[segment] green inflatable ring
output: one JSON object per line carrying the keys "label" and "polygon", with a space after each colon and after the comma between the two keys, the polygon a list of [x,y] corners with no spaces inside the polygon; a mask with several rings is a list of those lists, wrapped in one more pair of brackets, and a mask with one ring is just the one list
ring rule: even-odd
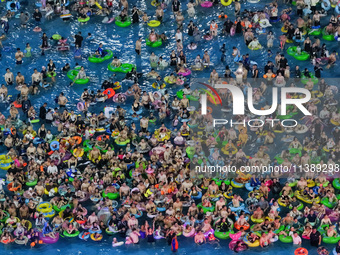
{"label": "green inflatable ring", "polygon": [[[200,98],[189,95],[186,95],[186,98],[191,101],[198,101],[199,99]],[[183,99],[183,94],[184,94],[183,90],[179,90],[176,94],[179,99]]]}
{"label": "green inflatable ring", "polygon": [[333,180],[332,184],[335,189],[340,189],[340,179],[338,178],[337,178]]}
{"label": "green inflatable ring", "polygon": [[103,57],[98,57],[94,55],[92,55],[87,59],[92,63],[101,63],[112,58],[113,56],[113,52],[110,50],[102,50],[108,53]]}
{"label": "green inflatable ring", "polygon": [[[52,76],[50,72],[48,72],[47,75],[50,79]],[[56,72],[53,72],[53,77],[57,76],[56,75]]]}
{"label": "green inflatable ring", "polygon": [[311,162],[313,164],[319,164],[321,161],[321,157],[318,156],[313,158],[312,157]]}
{"label": "green inflatable ring", "polygon": [[121,19],[120,15],[119,17],[118,15],[115,19],[115,24],[120,27],[127,27],[131,25],[131,19],[129,16],[126,21],[122,22]]}
{"label": "green inflatable ring", "polygon": [[221,186],[222,182],[223,181],[216,178],[211,179],[216,182],[214,183],[219,186]]}
{"label": "green inflatable ring", "polygon": [[215,208],[215,206],[213,205],[210,207],[203,207],[202,204],[203,203],[199,203],[197,206],[198,209],[203,208],[203,211],[205,213],[210,212],[214,212]]}
{"label": "green inflatable ring", "polygon": [[229,234],[234,234],[234,232],[235,231],[231,230],[227,232],[223,232],[215,231],[214,233],[215,237],[219,238],[220,239],[226,239],[230,238]]}
{"label": "green inflatable ring", "polygon": [[330,202],[328,197],[325,197],[321,199],[321,204],[322,204],[329,208],[329,209],[333,209],[335,207],[336,203],[337,202],[332,202],[332,203]]}
{"label": "green inflatable ring", "polygon": [[321,29],[313,29],[314,31],[307,33],[310,35],[315,36],[319,36],[321,33]]}
{"label": "green inflatable ring", "polygon": [[63,235],[67,237],[77,237],[80,233],[78,230],[74,233],[70,234],[65,230],[64,229]]}
{"label": "green inflatable ring", "polygon": [[7,222],[6,221],[10,216],[10,214],[6,211],[2,211],[7,215],[2,219],[1,218],[0,222],[5,223],[3,222]]}
{"label": "green inflatable ring", "polygon": [[280,154],[278,154],[273,158],[276,159],[279,164],[282,164],[284,161],[284,159],[282,159]]}
{"label": "green inflatable ring", "polygon": [[[135,168],[139,168],[140,163],[141,162],[137,161],[135,163]],[[146,165],[144,161],[142,163],[144,171],[145,170],[147,166]]]}
{"label": "green inflatable ring", "polygon": [[60,208],[55,205],[53,205],[53,209],[58,212],[66,210],[68,208],[72,209],[72,205],[68,204],[66,205],[65,205]]}
{"label": "green inflatable ring", "polygon": [[158,47],[162,45],[162,40],[160,39],[156,40],[158,41],[152,42],[147,38],[145,39],[146,41],[146,45],[152,47]]}
{"label": "green inflatable ring", "polygon": [[119,197],[119,193],[118,192],[116,193],[108,193],[106,194],[104,190],[102,193],[102,197],[104,198],[108,197],[110,200],[114,200],[118,198]]}
{"label": "green inflatable ring", "polygon": [[[307,76],[301,75],[301,83],[306,84],[308,82],[309,78],[305,77]],[[312,74],[310,74],[311,79],[314,84],[317,84],[318,82],[318,78],[317,78]]]}
{"label": "green inflatable ring", "polygon": [[224,182],[226,185],[230,185],[231,182],[230,179],[226,179],[228,180],[224,180]]}
{"label": "green inflatable ring", "polygon": [[300,158],[302,155],[302,153],[300,149],[295,148],[291,148],[290,150],[289,148],[289,153],[292,154],[297,155],[295,154],[299,154]]}
{"label": "green inflatable ring", "polygon": [[317,230],[319,231],[321,235],[324,235],[326,232],[325,228],[328,228],[329,226],[329,224],[324,224],[320,226],[319,226]]}
{"label": "green inflatable ring", "polygon": [[309,59],[310,55],[305,51],[301,51],[301,54],[297,54],[296,50],[297,48],[296,46],[292,46],[287,49],[287,51],[288,55],[292,56],[296,59],[301,61],[305,61]]}
{"label": "green inflatable ring", "polygon": [[78,20],[79,22],[84,23],[88,22],[90,19],[90,17],[88,16],[85,18],[83,18],[79,17]]}
{"label": "green inflatable ring", "polygon": [[279,228],[279,229],[272,231],[276,234],[277,234],[284,230],[285,226],[283,225],[282,224]]}
{"label": "green inflatable ring", "polygon": [[84,152],[88,152],[88,151],[92,150],[92,146],[89,144],[90,140],[86,140],[83,142],[83,146]]}
{"label": "green inflatable ring", "polygon": [[129,142],[130,144],[130,139],[128,139],[124,141],[118,143],[118,141],[117,143],[115,139],[115,141],[116,145],[121,146],[126,146]]}
{"label": "green inflatable ring", "polygon": [[339,235],[336,237],[332,237],[324,236],[322,237],[322,241],[327,244],[335,244],[340,240],[340,236]]}
{"label": "green inflatable ring", "polygon": [[87,84],[89,82],[89,78],[81,79],[79,79],[75,80],[76,77],[79,72],[78,70],[73,70],[75,69],[68,71],[67,76],[67,77],[73,81],[75,82],[73,83],[80,84]]}
{"label": "green inflatable ring", "polygon": [[189,159],[193,159],[191,158],[195,155],[195,151],[196,152],[194,147],[189,146],[189,147],[186,148],[186,153]]}
{"label": "green inflatable ring", "polygon": [[109,65],[108,63],[108,70],[114,72],[118,72],[127,73],[131,71],[133,67],[134,69],[135,67],[135,65],[127,63],[122,64],[120,67],[115,67],[111,66],[111,62]]}
{"label": "green inflatable ring", "polygon": [[[297,206],[297,210],[301,211],[303,208],[303,204],[301,203]],[[289,206],[290,211],[292,209],[294,208],[291,206]]]}
{"label": "green inflatable ring", "polygon": [[25,182],[26,186],[32,187],[30,186],[35,186],[37,184],[38,180],[37,179],[31,182],[26,182],[26,184]]}
{"label": "green inflatable ring", "polygon": [[290,236],[280,235],[279,238],[280,241],[284,243],[292,243],[293,242],[293,238]]}
{"label": "green inflatable ring", "polygon": [[106,228],[105,231],[107,235],[114,235],[116,233],[118,232],[113,232],[109,231],[109,228]]}
{"label": "green inflatable ring", "polygon": [[323,36],[321,37],[325,40],[330,41],[334,41],[334,35],[330,34],[326,34],[325,30],[326,28],[327,27],[323,28],[322,33]]}
{"label": "green inflatable ring", "polygon": [[292,182],[287,185],[290,187],[295,187],[297,185],[298,181],[294,181],[296,182]]}
{"label": "green inflatable ring", "polygon": [[277,118],[281,120],[284,120],[293,118],[294,117],[290,114],[286,115],[278,115]]}
{"label": "green inflatable ring", "polygon": [[52,34],[52,39],[55,40],[59,40],[63,37],[62,36],[58,34],[54,34],[53,36]]}

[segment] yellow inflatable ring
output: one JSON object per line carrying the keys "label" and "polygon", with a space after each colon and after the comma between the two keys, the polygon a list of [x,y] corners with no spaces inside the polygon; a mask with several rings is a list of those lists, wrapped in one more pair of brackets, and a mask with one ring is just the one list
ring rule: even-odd
{"label": "yellow inflatable ring", "polygon": [[153,27],[157,27],[162,23],[160,21],[156,20],[152,20],[148,22],[148,26]]}
{"label": "yellow inflatable ring", "polygon": [[330,121],[333,125],[338,126],[340,125],[340,123],[336,121],[333,119],[330,120]]}
{"label": "yellow inflatable ring", "polygon": [[166,85],[164,82],[163,84],[159,86],[157,83],[153,83],[152,86],[154,89],[162,89],[166,87]]}
{"label": "yellow inflatable ring", "polygon": [[333,151],[333,149],[328,149],[326,145],[325,147],[324,145],[323,150],[327,152]]}
{"label": "yellow inflatable ring", "polygon": [[77,154],[78,150],[80,151],[80,155],[79,153],[78,157],[82,157],[84,154],[84,149],[80,148],[81,149],[76,149],[73,151],[73,156],[76,157],[77,157]]}
{"label": "yellow inflatable ring", "polygon": [[8,218],[5,223],[7,224],[5,225],[9,225],[13,228],[16,228],[17,227],[17,223],[20,223],[20,219],[17,217],[14,218],[18,221],[15,223],[11,224],[7,222],[7,220],[11,219],[9,218]]}
{"label": "yellow inflatable ring", "polygon": [[[56,186],[55,188],[53,188],[56,195],[58,193],[58,189]],[[44,193],[47,195],[49,195],[49,190],[48,192],[46,188],[45,187]]]}
{"label": "yellow inflatable ring", "polygon": [[52,207],[51,203],[47,202],[43,202],[39,203],[36,209],[38,212],[43,213],[47,213],[52,211]]}
{"label": "yellow inflatable ring", "polygon": [[277,201],[280,206],[287,207],[287,205],[281,201],[281,199],[280,197]]}
{"label": "yellow inflatable ring", "polygon": [[94,241],[98,241],[102,240],[103,236],[101,233],[100,236],[96,238],[94,233],[90,235],[91,239]]}
{"label": "yellow inflatable ring", "polygon": [[323,93],[320,91],[317,90],[310,92],[317,97],[319,98],[323,96]]}
{"label": "yellow inflatable ring", "polygon": [[156,7],[161,4],[158,2],[157,4],[156,0],[152,0],[154,1],[151,1],[151,5],[155,7]]}
{"label": "yellow inflatable ring", "polygon": [[232,2],[232,0],[224,1],[226,0],[221,0],[221,4],[225,6],[229,6]]}
{"label": "yellow inflatable ring", "polygon": [[256,219],[253,217],[253,214],[251,217],[252,222],[257,223],[262,223],[264,220],[264,218]]}
{"label": "yellow inflatable ring", "polygon": [[[248,239],[251,233],[247,233],[244,239],[243,239],[246,244],[250,247],[258,247],[260,245],[260,241],[258,240],[253,241],[255,242],[250,242]],[[259,233],[254,232],[257,236],[261,237]]]}
{"label": "yellow inflatable ring", "polygon": [[315,182],[313,180],[309,179],[308,181],[307,179],[307,187],[309,187],[310,188],[315,186]]}
{"label": "yellow inflatable ring", "polygon": [[[229,155],[231,153],[229,151],[224,148],[221,149],[221,150],[225,155]],[[235,148],[232,152],[232,155],[236,154],[238,150],[236,149]]]}

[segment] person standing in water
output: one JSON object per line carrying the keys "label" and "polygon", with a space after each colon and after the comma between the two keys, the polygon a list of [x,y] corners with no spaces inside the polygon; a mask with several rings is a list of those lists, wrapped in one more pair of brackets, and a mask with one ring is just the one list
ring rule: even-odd
{"label": "person standing in water", "polygon": [[172,238],[171,245],[171,249],[173,252],[177,252],[178,248],[177,234],[176,236],[175,234]]}
{"label": "person standing in water", "polygon": [[142,40],[140,37],[136,42],[135,46],[135,50],[138,56],[139,55],[141,54],[141,44]]}

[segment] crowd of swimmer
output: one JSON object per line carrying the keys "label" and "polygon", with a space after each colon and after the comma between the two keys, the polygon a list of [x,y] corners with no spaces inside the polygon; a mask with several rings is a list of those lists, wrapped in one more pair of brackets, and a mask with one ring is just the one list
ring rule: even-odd
{"label": "crowd of swimmer", "polygon": [[[6,71],[5,83],[0,90],[2,101],[15,99],[8,98],[7,87],[16,85],[20,93],[11,104],[8,116],[0,115],[0,123],[3,127],[2,142],[9,152],[1,156],[1,168],[7,170],[6,179],[0,182],[2,196],[0,206],[1,236],[0,241],[5,244],[11,243],[35,245],[58,242],[59,236],[66,238],[77,237],[86,240],[101,241],[104,235],[116,235],[111,245],[134,244],[144,237],[149,243],[165,237],[171,245],[179,235],[193,238],[197,244],[231,238],[230,249],[238,251],[257,246],[265,247],[276,241],[301,244],[301,238],[310,239],[311,246],[318,246],[322,243],[338,243],[340,238],[334,223],[340,219],[340,204],[333,188],[340,189],[340,180],[323,175],[297,179],[292,172],[286,184],[281,184],[279,172],[263,178],[242,174],[231,180],[222,174],[212,179],[193,171],[196,166],[219,165],[249,166],[264,165],[301,166],[307,169],[312,162],[339,171],[340,148],[340,114],[337,110],[337,88],[326,83],[321,77],[322,64],[331,69],[336,60],[336,53],[329,53],[318,37],[310,39],[307,34],[303,44],[290,49],[290,53],[297,58],[306,53],[312,61],[314,74],[307,69],[300,71],[298,65],[292,72],[283,51],[277,54],[274,64],[270,60],[261,72],[265,80],[260,82],[258,64],[251,64],[248,54],[242,55],[237,48],[233,47],[233,59],[239,66],[234,74],[227,65],[224,75],[212,70],[210,77],[210,84],[222,83],[221,78],[243,89],[251,85],[245,81],[250,74],[259,87],[253,95],[256,102],[262,102],[269,86],[304,86],[312,92],[313,98],[305,106],[314,115],[305,119],[305,124],[293,129],[285,129],[278,123],[250,129],[241,125],[234,128],[213,129],[211,108],[205,116],[200,116],[190,104],[190,100],[198,101],[200,94],[186,86],[173,99],[164,88],[163,81],[155,69],[146,75],[157,78],[153,86],[157,91],[151,94],[141,89],[137,81],[141,75],[131,65],[125,79],[133,81],[127,90],[114,81],[105,81],[97,94],[84,89],[78,109],[67,109],[68,98],[62,92],[57,99],[58,108],[52,109],[47,102],[37,110],[28,97],[44,89],[42,84],[57,84],[59,70],[51,59],[42,71],[34,70],[29,87],[24,76],[19,72],[15,78],[9,67]],[[229,20],[223,12],[217,17],[225,22],[221,30],[227,35],[244,33],[244,39],[250,50],[262,48],[253,32],[261,33],[273,22],[282,21],[285,34],[280,37],[280,49],[286,49],[286,43],[302,39],[303,34],[318,31],[321,17],[314,1],[308,9],[312,18],[306,18],[306,3],[299,0],[292,9],[285,10],[279,16],[278,5],[275,1],[265,11],[240,13],[242,3],[234,1],[236,23]],[[179,0],[174,0],[170,6],[178,26],[176,33],[176,49],[171,53],[169,65],[176,71],[165,82],[183,84],[190,73],[211,66],[208,51],[195,59],[193,66],[189,67],[184,51],[182,30],[184,18]],[[81,22],[88,22],[88,14],[106,12],[108,21],[115,4],[110,0],[100,3],[91,0],[87,3],[80,1],[70,7],[72,11],[78,11]],[[209,33],[203,35],[192,21],[188,26],[188,33],[193,39],[187,50],[195,49],[202,38],[209,40],[217,35],[218,25],[212,20]],[[127,0],[121,0],[118,21],[124,23],[130,19],[136,23],[141,15],[143,22],[148,22],[148,17],[136,8],[130,10]],[[117,91],[116,102],[118,106],[114,109],[108,107],[97,115],[90,113],[91,102],[102,102],[112,97],[112,91]],[[282,140],[287,146],[273,159],[268,155],[279,133],[287,132]],[[250,134],[255,135],[258,149],[254,155],[246,155],[242,149],[250,144]],[[118,105],[131,97],[134,101],[131,108],[133,123],[125,118],[126,110]],[[337,37],[338,19],[333,17],[323,33]],[[167,68],[168,62],[152,54],[150,60],[152,68]],[[84,67],[78,66],[70,84],[87,79]],[[157,20],[161,23],[167,3],[155,1]],[[65,5],[47,1],[46,8],[63,10],[63,16],[71,13]],[[28,43],[24,54],[19,48],[14,56],[19,66],[31,49]],[[164,43],[169,39],[152,31],[148,38],[152,44],[160,39]],[[82,34],[75,35],[76,57],[81,56]],[[200,3],[189,1],[187,14],[193,17]],[[223,89],[218,91],[226,103],[232,103],[231,93]],[[42,16],[38,8],[32,16],[38,31]],[[110,53],[99,46],[95,54],[98,61]],[[6,21],[15,15],[10,10],[2,20],[5,32],[9,32]],[[41,50],[50,48],[48,36],[43,34]],[[289,23],[289,16],[296,12],[300,17],[296,25]],[[268,50],[273,47],[274,35],[269,31],[267,43]],[[29,17],[24,13],[19,16],[23,27],[27,24]],[[114,58],[111,65],[117,69],[123,65],[118,58]],[[299,111],[294,106],[288,110],[288,116],[296,115]],[[141,54],[141,38],[136,43],[136,53]],[[292,133],[305,134],[303,141],[299,141]],[[58,38],[60,47],[66,47],[65,38]],[[334,127],[329,135],[323,131],[326,126]],[[226,46],[223,46],[221,61],[225,60]],[[167,127],[161,122],[171,119],[171,127]],[[246,197],[241,198],[242,189],[249,191]],[[71,66],[65,65],[62,71],[67,73]],[[18,120],[19,111],[23,113],[22,121]],[[160,127],[153,132],[154,126],[160,123]],[[230,105],[222,105],[227,112]],[[340,253],[338,244],[335,252]],[[52,127],[58,131],[51,133]]]}

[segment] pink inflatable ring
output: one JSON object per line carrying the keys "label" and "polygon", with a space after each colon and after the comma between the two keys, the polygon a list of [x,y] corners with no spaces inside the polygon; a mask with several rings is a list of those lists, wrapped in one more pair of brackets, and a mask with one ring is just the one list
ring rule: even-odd
{"label": "pink inflatable ring", "polygon": [[213,3],[209,1],[205,1],[201,3],[201,6],[205,8],[209,8],[212,7]]}
{"label": "pink inflatable ring", "polygon": [[183,72],[178,73],[178,74],[183,76],[187,76],[191,74],[191,70],[187,68],[185,70],[187,71]]}

